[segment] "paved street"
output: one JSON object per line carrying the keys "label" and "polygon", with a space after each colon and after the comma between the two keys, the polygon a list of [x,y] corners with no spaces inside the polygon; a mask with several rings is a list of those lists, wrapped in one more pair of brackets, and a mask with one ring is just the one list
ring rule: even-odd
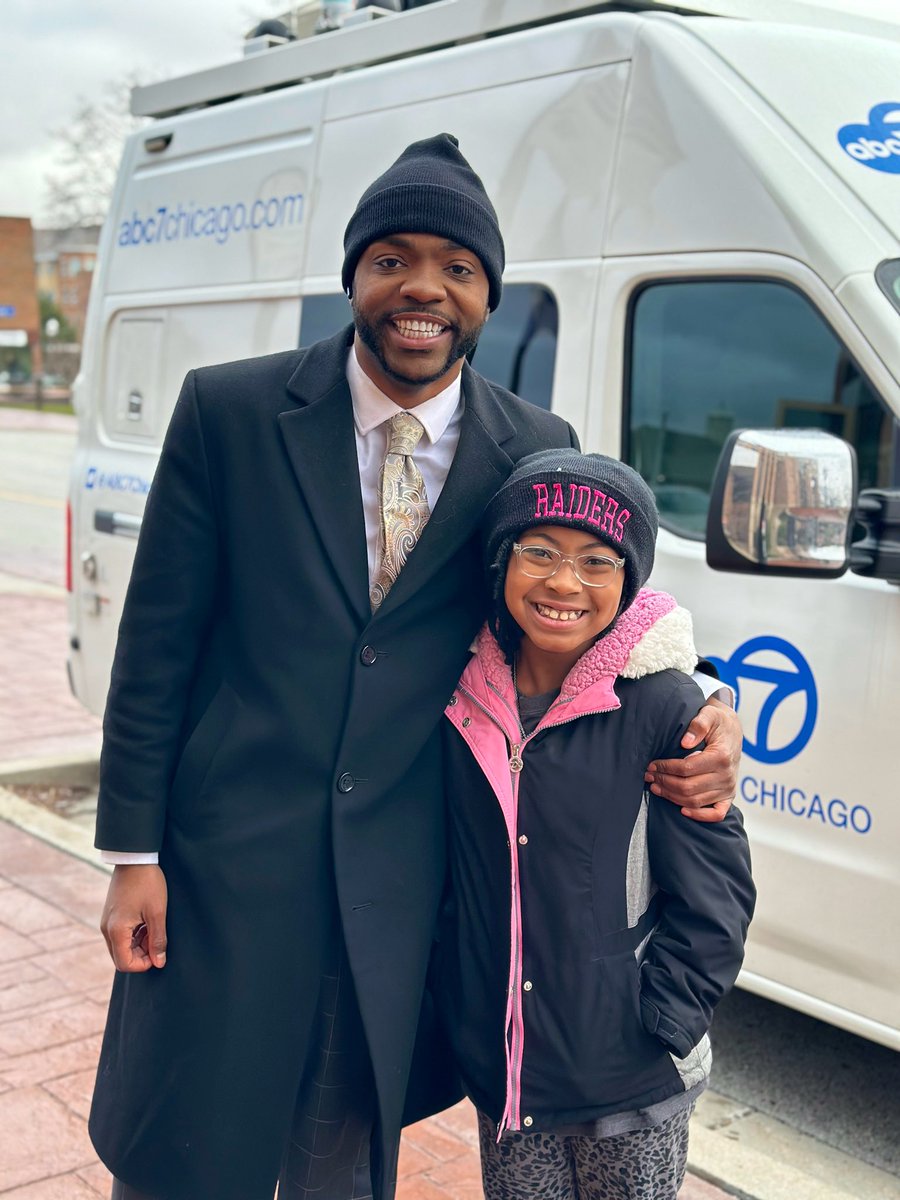
{"label": "paved street", "polygon": [[0,406],[0,531],[0,571],[60,587],[64,586],[65,540],[65,508],[68,486],[68,467],[75,441],[76,430],[75,417],[56,414],[40,413]]}
{"label": "paved street", "polygon": [[64,584],[65,527],[65,501],[68,485],[68,464],[75,442],[75,418],[0,407],[0,762],[27,760],[37,756],[82,756],[99,750],[99,722],[70,695],[65,672],[68,633]]}

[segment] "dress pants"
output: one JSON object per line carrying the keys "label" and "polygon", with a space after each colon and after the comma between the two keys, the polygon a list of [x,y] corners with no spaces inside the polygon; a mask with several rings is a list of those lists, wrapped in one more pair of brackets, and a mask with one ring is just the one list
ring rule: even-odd
{"label": "dress pants", "polygon": [[375,1130],[376,1094],[371,1062],[340,926],[334,934],[332,961],[322,977],[314,1033],[308,1052],[296,1103],[292,1130],[279,1179],[278,1200],[371,1200],[373,1136]]}
{"label": "dress pants", "polygon": [[[321,978],[318,1006],[298,1093],[292,1128],[279,1177],[277,1200],[372,1200],[371,1159],[375,1127],[376,1095],[371,1063],[342,934],[337,924],[331,940],[331,954]],[[111,1200],[168,1200],[165,1196],[148,1196],[115,1179]],[[199,1196],[195,1200],[218,1200],[214,1197]]]}

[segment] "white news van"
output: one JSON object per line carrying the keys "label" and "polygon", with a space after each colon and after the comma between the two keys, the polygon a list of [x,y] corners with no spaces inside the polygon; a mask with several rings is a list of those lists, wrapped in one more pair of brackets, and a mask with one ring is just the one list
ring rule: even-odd
{"label": "white news van", "polygon": [[[185,372],[192,367],[309,344],[349,321],[339,281],[342,232],[362,189],[412,140],[453,131],[496,204],[509,253],[503,302],[486,327],[475,361],[480,372],[570,420],[586,447],[620,455],[651,481],[663,515],[654,585],[673,591],[694,612],[699,644],[736,688],[746,739],[738,793],[752,841],[760,899],[742,985],[889,1046],[900,1047],[898,696],[900,609],[897,524],[900,442],[900,27],[847,16],[835,31],[807,4],[723,1],[678,14],[651,3],[623,6],[547,0],[442,0],[251,55],[217,69],[135,90],[133,110],[154,120],[129,140],[101,244],[76,399],[81,428],[71,484],[71,680],[76,695],[94,712],[102,712],[124,591],[163,433]],[[844,445],[812,432],[823,429],[853,445],[870,518],[868,550],[853,552],[854,570],[829,581],[810,577],[829,523],[809,492],[831,488],[835,455],[808,456],[774,517],[762,494],[785,475],[767,450],[743,443],[733,452],[730,481],[712,488],[720,449],[746,427],[796,431],[797,445]],[[737,574],[710,570],[705,559],[706,513],[715,492],[711,530],[726,533]],[[810,552],[796,573],[779,571],[778,529]],[[741,553],[738,509],[756,522]]]}

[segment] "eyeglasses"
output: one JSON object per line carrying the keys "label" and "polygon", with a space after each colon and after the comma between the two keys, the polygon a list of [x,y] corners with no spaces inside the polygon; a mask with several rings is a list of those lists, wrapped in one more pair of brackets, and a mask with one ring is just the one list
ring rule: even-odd
{"label": "eyeglasses", "polygon": [[612,584],[619,569],[625,562],[624,558],[617,559],[589,553],[568,557],[555,549],[545,546],[513,543],[512,549],[517,557],[519,567],[526,576],[538,579],[545,579],[554,576],[564,562],[571,564],[576,578],[585,586],[601,588]]}

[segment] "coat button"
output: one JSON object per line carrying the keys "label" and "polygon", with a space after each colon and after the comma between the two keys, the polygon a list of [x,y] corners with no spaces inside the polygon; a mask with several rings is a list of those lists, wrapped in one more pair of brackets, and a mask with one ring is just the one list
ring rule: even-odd
{"label": "coat button", "polygon": [[458,698],[457,694],[453,694],[449,701],[449,706],[455,706],[458,702]]}
{"label": "coat button", "polygon": [[362,648],[360,654],[360,658],[363,664],[367,666],[370,666],[374,664],[377,658],[377,653],[373,647],[367,645]]}
{"label": "coat button", "polygon": [[526,1116],[523,1120],[523,1126],[530,1128],[533,1124],[533,1118],[530,1116]]}
{"label": "coat button", "polygon": [[338,779],[337,784],[338,790],[342,793],[348,793],[353,789],[355,782],[354,776],[347,772],[343,772]]}
{"label": "coat button", "polygon": [[468,728],[471,723],[471,718],[465,716],[461,723],[463,728]]}
{"label": "coat button", "polygon": [[534,986],[530,980],[526,980],[523,984],[523,988],[526,992],[530,992]]}
{"label": "coat button", "polygon": [[527,835],[523,834],[518,837],[518,841],[520,845],[528,845],[528,839]]}

